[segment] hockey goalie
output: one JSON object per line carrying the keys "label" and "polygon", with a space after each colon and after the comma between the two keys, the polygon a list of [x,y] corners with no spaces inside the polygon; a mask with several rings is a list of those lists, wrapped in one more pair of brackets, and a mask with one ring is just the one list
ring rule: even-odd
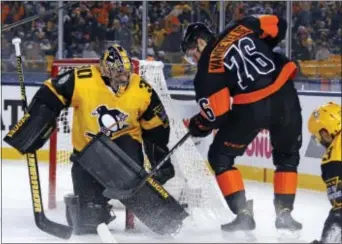
{"label": "hockey goalie", "polygon": [[[105,51],[99,62],[99,67],[93,65],[67,70],[61,73],[55,78],[47,80],[34,96],[28,111],[4,140],[23,154],[34,151],[42,147],[49,138],[56,126],[56,119],[62,110],[70,106],[74,108],[72,139],[74,151],[72,158],[72,178],[74,194],[65,198],[66,206],[66,214],[69,225],[73,227],[75,234],[87,234],[96,232],[96,227],[102,223],[108,223],[112,217],[108,203],[111,197],[109,193],[118,190],[123,191],[135,188],[147,174],[143,167],[144,163],[143,147],[153,168],[169,151],[167,146],[170,132],[168,117],[156,92],[143,78],[132,72],[132,62],[126,51],[121,46],[114,44]],[[128,198],[119,200],[142,221],[145,225],[158,234],[168,234],[176,231],[188,214],[183,208],[162,186],[167,181],[175,176],[174,169],[170,159],[158,171],[154,176],[149,178],[142,188],[135,195]]]}

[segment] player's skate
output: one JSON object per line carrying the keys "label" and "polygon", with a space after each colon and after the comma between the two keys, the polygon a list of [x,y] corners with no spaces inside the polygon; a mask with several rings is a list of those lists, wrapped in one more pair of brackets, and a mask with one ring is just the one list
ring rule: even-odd
{"label": "player's skate", "polygon": [[104,206],[96,204],[88,203],[82,210],[80,206],[79,198],[73,194],[69,194],[64,197],[64,199],[66,206],[66,216],[68,224],[72,227],[75,235],[89,234],[93,234],[97,233],[97,226],[104,222],[107,224],[114,220],[116,218],[115,214],[111,215],[109,210],[110,206]]}
{"label": "player's skate", "polygon": [[[231,222],[227,224],[221,226],[221,231],[229,233],[236,232],[237,236],[235,237],[240,238],[240,237],[245,239],[246,237],[251,241],[255,240],[255,236],[250,232],[255,229],[256,226],[254,218],[253,205],[253,200],[249,200],[248,202],[247,200],[247,205],[246,209],[243,210],[238,213],[235,219]],[[239,235],[241,233],[237,233],[241,231],[244,233],[243,237]]]}
{"label": "player's skate", "polygon": [[291,210],[287,208],[283,208],[285,209],[278,210],[276,213],[277,215],[275,223],[275,226],[278,231],[278,238],[282,240],[287,239],[295,239],[299,237],[300,235],[300,231],[302,228],[302,224],[294,219],[291,214]]}

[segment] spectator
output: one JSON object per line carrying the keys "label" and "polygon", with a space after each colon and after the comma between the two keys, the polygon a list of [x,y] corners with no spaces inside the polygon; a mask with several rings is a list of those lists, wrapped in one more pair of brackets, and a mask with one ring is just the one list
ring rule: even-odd
{"label": "spectator", "polygon": [[129,30],[127,25],[125,21],[121,24],[121,27],[118,32],[118,39],[119,39],[122,46],[124,48],[130,52],[130,51],[132,44],[132,36],[130,30]]}
{"label": "spectator", "polygon": [[152,37],[154,41],[155,46],[159,49],[164,41],[165,37],[167,34],[166,30],[161,26],[160,22],[156,21],[154,24],[154,28],[152,35]]}
{"label": "spectator", "polygon": [[[140,58],[141,53],[142,23],[142,1],[104,2],[84,1],[78,3],[78,7],[66,8],[64,12],[64,37],[65,57],[81,57],[85,53],[93,56],[103,48],[105,41],[119,41],[130,52]],[[341,2],[325,1],[327,2],[293,2],[293,40],[292,45],[293,57],[302,60],[309,60],[317,57],[324,58],[328,52],[337,54],[341,54],[341,24],[342,6]],[[219,3],[215,1],[200,1],[196,2],[174,1],[148,1],[148,22],[151,26],[148,35],[152,36],[154,55],[158,60],[157,51],[166,51],[166,57],[170,58],[172,62],[179,59],[179,40],[182,32],[191,21],[202,21],[211,26],[213,31],[218,31]],[[48,55],[52,56],[56,54],[58,36],[57,15],[53,14],[29,23],[13,30],[3,33],[2,38],[6,38],[8,44],[14,36],[21,36],[23,43],[23,47],[36,47],[28,51],[30,57],[40,58],[44,60],[44,56]],[[234,19],[239,19],[248,14],[274,14],[285,17],[286,9],[285,1],[264,2],[260,1],[246,2],[225,2],[226,18],[226,23]],[[2,22],[3,26],[24,18],[43,13],[57,6],[57,2],[14,1],[1,2]],[[315,42],[320,40],[328,44],[326,49],[321,45],[315,47]],[[283,42],[274,50],[284,52]],[[33,63],[27,58],[27,62]]]}
{"label": "spectator", "polygon": [[153,37],[152,36],[148,38],[147,54],[150,56],[151,56],[155,58],[157,56],[157,52],[158,52],[156,47],[154,43]]}
{"label": "spectator", "polygon": [[312,59],[312,55],[311,53],[313,50],[313,41],[310,36],[307,30],[304,26],[299,26],[297,34],[294,38],[292,42],[293,47],[292,49],[294,57],[299,60],[308,60]]}
{"label": "spectator", "polygon": [[28,44],[24,47],[24,51],[26,58],[27,62],[27,66],[32,70],[37,70],[41,64],[43,60],[43,55],[42,57],[41,52],[40,45],[36,42],[31,41],[27,43]]}
{"label": "spectator", "polygon": [[337,48],[334,49],[334,53],[336,54],[340,54],[341,56],[342,49],[341,51],[342,43],[342,32],[340,27],[337,31],[337,32],[333,38],[332,41],[333,45]]}
{"label": "spectator", "polygon": [[162,50],[163,50],[167,52],[171,52],[175,53],[180,51],[180,42],[182,34],[180,31],[180,26],[176,24],[172,24],[171,29],[171,33],[165,38],[163,43],[162,46]]}
{"label": "spectator", "polygon": [[112,41],[117,40],[119,40],[119,35],[118,31],[120,31],[114,26],[118,26],[114,23],[119,21],[116,19],[112,21],[109,25],[106,30],[106,40]]}
{"label": "spectator", "polygon": [[94,44],[92,43],[86,43],[83,50],[82,55],[83,58],[99,58],[99,55],[95,52],[94,48]]}
{"label": "spectator", "polygon": [[316,51],[315,58],[317,60],[324,60],[328,59],[331,55],[330,51],[329,51],[327,42],[321,42],[323,43],[319,43],[318,46],[317,53]]}
{"label": "spectator", "polygon": [[1,39],[1,71],[6,71],[10,69],[11,64],[9,62],[12,52],[12,49],[11,44],[8,40],[4,38],[5,39]]}

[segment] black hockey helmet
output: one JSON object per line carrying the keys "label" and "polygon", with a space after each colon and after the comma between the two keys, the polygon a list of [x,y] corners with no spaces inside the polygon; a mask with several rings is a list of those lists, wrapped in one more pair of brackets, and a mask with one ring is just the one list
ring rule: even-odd
{"label": "black hockey helmet", "polygon": [[185,54],[188,49],[191,48],[191,49],[196,47],[197,43],[197,39],[200,38],[204,39],[205,41],[209,41],[214,35],[208,27],[203,23],[199,22],[195,22],[195,23],[190,24],[187,28],[182,39],[181,44],[181,49],[184,54]]}

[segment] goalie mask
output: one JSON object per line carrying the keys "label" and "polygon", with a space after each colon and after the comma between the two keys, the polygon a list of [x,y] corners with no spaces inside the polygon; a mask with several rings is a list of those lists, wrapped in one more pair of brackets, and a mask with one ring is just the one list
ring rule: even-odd
{"label": "goalie mask", "polygon": [[104,53],[100,60],[100,71],[102,76],[107,84],[111,86],[114,92],[118,95],[122,93],[127,87],[129,83],[130,77],[132,70],[132,63],[130,58],[127,53],[127,51],[118,44],[114,44],[107,49]]}

